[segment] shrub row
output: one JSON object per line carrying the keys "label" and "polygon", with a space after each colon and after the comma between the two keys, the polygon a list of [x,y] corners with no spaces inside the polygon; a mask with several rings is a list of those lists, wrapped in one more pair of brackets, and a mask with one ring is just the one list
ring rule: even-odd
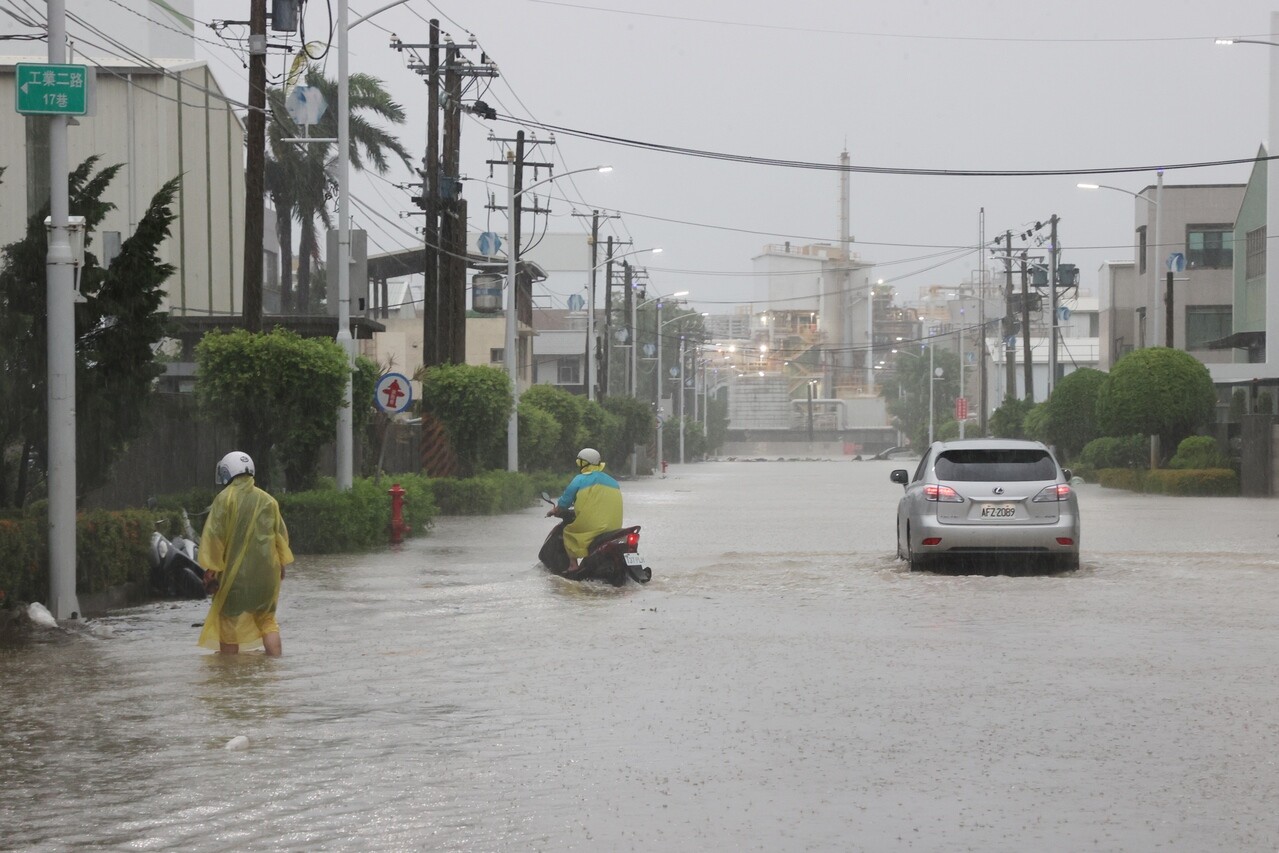
{"label": "shrub row", "polygon": [[1146,470],[1130,468],[1105,468],[1096,472],[1101,486],[1145,493],[1187,496],[1234,496],[1240,493],[1239,476],[1231,469],[1190,469],[1186,470],[1168,469]]}
{"label": "shrub row", "polygon": [[565,488],[571,476],[545,473],[530,474],[501,471],[492,471],[467,480],[434,480],[435,497],[443,515],[490,515],[509,512],[529,506],[543,490],[556,496]]}
{"label": "shrub row", "polygon": [[[529,507],[541,490],[558,495],[570,479],[567,475],[494,472],[472,480],[433,480],[420,475],[401,475],[376,483],[371,479],[357,479],[349,492],[339,492],[330,479],[313,491],[277,495],[295,553],[335,553],[369,550],[386,544],[390,519],[389,489],[397,481],[405,491],[404,515],[414,537],[427,534],[437,514],[495,514]],[[88,511],[77,515],[77,589],[80,594],[94,594],[129,584],[148,589],[150,536],[159,519],[167,535],[181,532],[181,507],[189,507],[197,535],[203,522],[199,514],[211,500],[212,492],[198,491],[159,500],[156,510]],[[46,505],[41,502],[20,515],[8,514],[0,520],[0,607],[16,601],[46,601],[49,587]]]}
{"label": "shrub row", "polygon": [[[153,513],[143,510],[112,511],[97,510],[79,514],[77,518],[77,590],[92,593],[132,583],[145,586],[149,581],[148,549],[155,518]],[[4,602],[46,600],[49,586],[47,524],[45,512],[0,521],[0,595]]]}

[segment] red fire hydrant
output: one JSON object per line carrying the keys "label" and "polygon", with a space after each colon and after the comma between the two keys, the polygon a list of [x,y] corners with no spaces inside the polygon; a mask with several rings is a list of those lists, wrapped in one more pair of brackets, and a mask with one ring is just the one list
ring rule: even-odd
{"label": "red fire hydrant", "polygon": [[664,459],[661,462],[661,475],[663,478],[666,476],[668,465],[668,461]]}
{"label": "red fire hydrant", "polygon": [[406,491],[396,482],[388,491],[391,498],[390,544],[401,544],[405,535],[411,531],[411,527],[405,521],[403,517],[403,507]]}

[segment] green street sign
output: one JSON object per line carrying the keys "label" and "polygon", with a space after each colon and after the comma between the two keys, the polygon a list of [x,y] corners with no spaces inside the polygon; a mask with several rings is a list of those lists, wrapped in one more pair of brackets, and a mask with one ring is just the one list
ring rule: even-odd
{"label": "green street sign", "polygon": [[16,109],[19,114],[50,115],[87,115],[89,103],[90,75],[86,65],[24,64],[17,64],[16,69]]}

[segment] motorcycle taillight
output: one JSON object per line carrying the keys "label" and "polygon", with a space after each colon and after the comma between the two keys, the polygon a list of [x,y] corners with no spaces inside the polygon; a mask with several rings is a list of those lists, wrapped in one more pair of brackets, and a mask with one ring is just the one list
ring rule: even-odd
{"label": "motorcycle taillight", "polygon": [[633,550],[638,547],[639,535],[637,532],[630,532],[626,538],[626,544],[628,548]]}

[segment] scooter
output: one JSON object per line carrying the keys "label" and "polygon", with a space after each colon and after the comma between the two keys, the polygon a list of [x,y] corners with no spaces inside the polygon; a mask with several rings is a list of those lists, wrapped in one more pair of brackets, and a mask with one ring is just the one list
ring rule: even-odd
{"label": "scooter", "polygon": [[[181,512],[184,531],[170,538],[160,531],[167,523],[167,519],[157,520],[151,538],[149,555],[151,566],[151,583],[154,591],[170,598],[203,599],[207,594],[204,569],[198,565],[198,541],[185,508]],[[154,501],[148,501],[148,506],[154,510]]]}
{"label": "scooter", "polygon": [[[539,560],[554,574],[571,580],[602,580],[619,587],[624,585],[628,577],[640,584],[647,584],[652,578],[652,569],[643,565],[638,550],[640,526],[634,526],[601,533],[589,544],[587,556],[582,559],[576,571],[569,571],[570,560],[564,545],[563,535],[565,527],[575,519],[575,513],[571,508],[563,512],[557,525],[550,531],[539,552]],[[558,506],[544,491],[540,497],[553,507]]]}

